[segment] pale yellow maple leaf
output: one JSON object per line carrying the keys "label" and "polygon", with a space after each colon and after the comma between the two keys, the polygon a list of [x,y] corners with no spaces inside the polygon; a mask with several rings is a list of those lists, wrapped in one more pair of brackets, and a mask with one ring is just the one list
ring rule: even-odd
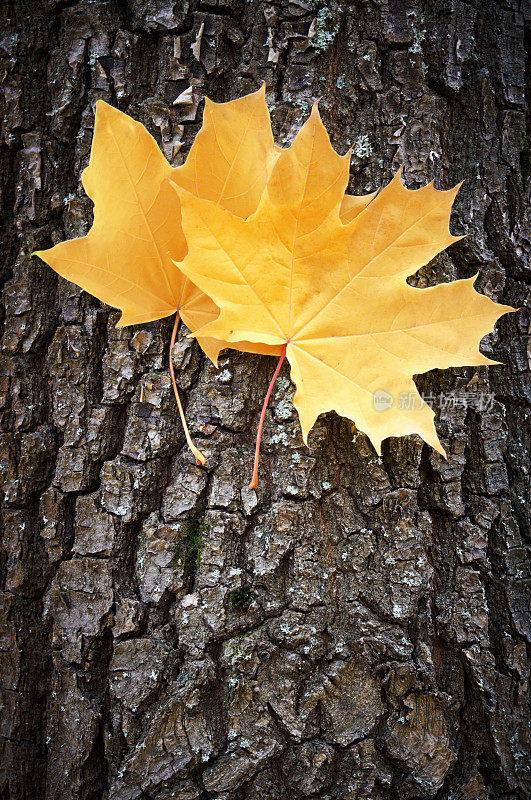
{"label": "pale yellow maple leaf", "polygon": [[[379,453],[383,438],[417,433],[439,452],[444,453],[435,430],[432,409],[421,401],[412,376],[436,368],[494,363],[479,352],[479,342],[501,315],[515,309],[497,304],[473,289],[474,277],[421,290],[407,284],[406,279],[458,238],[449,233],[450,212],[457,189],[437,191],[432,184],[411,192],[401,184],[400,174],[346,224],[339,216],[349,173],[349,157],[335,154],[316,107],[290,147],[279,154],[256,212],[245,221],[212,203],[179,189],[189,252],[180,267],[220,308],[220,316],[197,332],[229,342],[244,340],[280,347],[287,356],[296,388],[294,400],[301,423],[304,441],[319,414],[331,410],[351,419],[368,435]],[[393,397],[393,405],[380,412],[373,399],[379,390]],[[413,408],[400,409],[396,401],[403,391],[414,398]]]}
{"label": "pale yellow maple leaf", "polygon": [[[103,101],[97,102],[94,134],[89,165],[82,174],[83,187],[94,202],[94,222],[88,234],[35,253],[58,273],[106,303],[123,311],[118,326],[144,323],[176,314],[170,349],[175,341],[178,317],[193,331],[215,318],[219,312],[212,300],[194,285],[175,265],[186,254],[186,240],[181,226],[179,200],[168,178],[209,199],[214,199],[213,191],[219,192],[216,201],[245,216],[255,210],[275,156],[268,111],[263,87],[259,91],[232,102],[217,105],[206,99],[204,123],[183,166],[173,169],[163,156],[155,140],[142,125]],[[223,344],[209,337],[199,337],[199,343],[214,363]],[[198,459],[204,460],[191,441],[177,391],[170,357],[171,376],[188,443]],[[265,353],[276,352],[276,348],[257,345],[252,348]]]}

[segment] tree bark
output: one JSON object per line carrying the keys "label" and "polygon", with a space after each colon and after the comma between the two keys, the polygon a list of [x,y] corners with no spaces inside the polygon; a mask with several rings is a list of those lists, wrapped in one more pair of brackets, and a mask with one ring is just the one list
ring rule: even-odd
{"label": "tree bark", "polygon": [[[89,230],[92,211],[79,179],[89,157],[95,102],[101,97],[146,124],[174,165],[181,162],[201,122],[202,98],[230,100],[266,84],[276,141],[287,146],[317,97],[334,146],[341,152],[353,145],[350,191],[360,194],[381,187],[401,164],[410,189],[432,180],[442,189],[464,180],[452,221],[453,232],[469,234],[419,273],[414,282],[421,286],[479,274],[477,288],[498,301],[521,307],[526,297],[531,157],[526,133],[524,3],[516,0],[370,0],[350,3],[135,0],[18,0],[0,5],[3,121],[0,155],[3,260],[0,467],[3,498],[0,665],[2,690],[0,796],[2,800],[285,800],[402,800],[522,800],[531,794],[526,777],[526,645],[529,639],[526,545],[529,535],[529,376],[526,346],[529,318],[525,309],[503,318],[481,348],[503,365],[435,371],[416,379],[421,390],[432,395],[447,462],[416,437],[387,440],[378,458],[365,436],[331,412],[320,417],[305,448],[293,408],[289,371],[284,364],[265,420],[260,488],[248,492],[256,425],[274,360],[226,351],[218,373],[182,331],[173,354],[192,432],[208,460],[205,469],[195,466],[180,430],[166,365],[172,320],[116,330],[118,314],[56,275],[30,253]],[[183,104],[178,97],[191,85],[194,102]]]}

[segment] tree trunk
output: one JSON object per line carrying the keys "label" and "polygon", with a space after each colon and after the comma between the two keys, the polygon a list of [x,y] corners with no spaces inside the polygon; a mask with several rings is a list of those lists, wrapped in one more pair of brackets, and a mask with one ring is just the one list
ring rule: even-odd
{"label": "tree trunk", "polygon": [[[95,103],[101,97],[146,124],[174,165],[181,162],[201,122],[203,97],[230,100],[266,84],[276,141],[288,145],[317,97],[334,145],[341,153],[353,145],[350,191],[360,194],[383,186],[400,164],[410,189],[434,179],[440,189],[464,180],[452,222],[453,232],[469,234],[416,276],[418,286],[475,275],[479,291],[518,308],[524,304],[529,237],[530,139],[526,141],[524,3],[519,0],[375,0],[354,2],[198,0],[175,4],[172,0],[20,0],[0,6],[4,128],[0,152],[3,280],[0,471],[4,503],[0,664],[2,691],[0,796],[2,800],[275,800],[522,799],[530,796],[526,776],[526,535],[529,531],[528,380],[526,311],[504,317],[482,348],[502,366],[434,371],[417,379],[436,407],[438,432],[449,455],[447,462],[416,437],[387,440],[379,458],[365,436],[331,412],[320,417],[305,448],[293,408],[289,371],[284,365],[266,418],[259,491],[247,491],[260,405],[275,364],[272,359],[226,351],[218,373],[181,330],[174,357],[192,431],[208,459],[206,469],[196,467],[184,443],[166,366],[172,320],[116,330],[118,314],[56,275],[31,252],[88,231],[92,211],[79,177],[89,158]],[[193,103],[178,99],[192,85]]]}

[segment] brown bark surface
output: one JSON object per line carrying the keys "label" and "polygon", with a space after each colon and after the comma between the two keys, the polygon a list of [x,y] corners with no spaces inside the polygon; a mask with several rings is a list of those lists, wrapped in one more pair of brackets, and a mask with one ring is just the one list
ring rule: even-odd
{"label": "brown bark surface", "polygon": [[[217,373],[183,332],[173,354],[192,430],[208,460],[206,469],[195,467],[178,423],[166,362],[172,320],[115,330],[118,314],[56,275],[31,252],[88,231],[92,211],[79,180],[89,156],[95,101],[101,97],[145,123],[174,165],[180,163],[200,125],[204,93],[217,101],[233,99],[266,82],[276,138],[281,145],[290,142],[317,96],[334,144],[341,153],[353,145],[351,192],[377,189],[401,163],[410,188],[432,180],[445,189],[464,179],[453,219],[453,233],[469,233],[415,278],[419,286],[479,274],[477,288],[500,302],[524,306],[529,240],[530,149],[525,136],[525,0],[368,0],[360,2],[200,0],[18,1],[0,5],[0,47],[3,117],[0,157],[3,303],[0,382],[0,479],[3,498],[0,627],[0,800],[403,800],[521,800],[530,796],[526,712],[529,627],[525,537],[529,537],[528,312],[505,316],[482,347],[503,366],[431,373],[417,378],[420,389],[434,394],[439,435],[450,456],[446,462],[415,437],[386,441],[381,459],[349,422],[332,414],[320,417],[305,448],[292,404],[288,369],[283,367],[265,424],[260,487],[247,491],[260,404],[275,363],[270,359],[227,352]],[[192,85],[193,103],[174,102]]]}

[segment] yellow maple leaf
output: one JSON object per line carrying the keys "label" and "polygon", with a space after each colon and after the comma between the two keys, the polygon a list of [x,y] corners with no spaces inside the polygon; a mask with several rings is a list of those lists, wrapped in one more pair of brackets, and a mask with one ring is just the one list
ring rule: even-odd
{"label": "yellow maple leaf", "polygon": [[[103,101],[97,102],[94,134],[89,165],[82,174],[83,187],[94,202],[94,223],[88,234],[35,253],[57,272],[108,304],[123,311],[118,326],[149,322],[177,313],[170,346],[170,369],[176,397],[188,442],[199,461],[205,462],[191,441],[178,396],[171,357],[179,315],[192,332],[216,317],[219,311],[212,300],[195,286],[175,265],[186,254],[186,243],[180,220],[179,200],[168,179],[203,197],[218,202],[235,213],[247,216],[256,209],[275,155],[264,86],[258,91],[230,103],[218,104],[206,100],[203,126],[193,144],[185,165],[172,170],[154,139],[141,124]],[[199,337],[199,343],[215,363],[222,343],[208,337]],[[279,348],[253,346],[258,352],[275,353]],[[242,341],[240,349],[250,349]]]}
{"label": "yellow maple leaf", "polygon": [[[402,185],[399,174],[368,204],[353,202],[353,218],[342,205],[349,172],[349,153],[341,157],[333,150],[316,106],[290,147],[279,154],[256,212],[245,220],[216,205],[179,188],[189,252],[180,267],[220,308],[220,316],[196,333],[234,342],[241,339],[281,347],[281,361],[286,353],[296,388],[294,402],[299,415],[304,441],[319,414],[331,410],[349,418],[368,435],[379,453],[383,438],[417,433],[439,452],[444,453],[434,428],[434,412],[420,400],[412,376],[435,368],[496,363],[480,354],[479,343],[501,315],[515,309],[497,304],[473,289],[474,277],[421,290],[407,284],[406,279],[458,238],[449,234],[450,209],[458,188],[438,192],[432,184],[411,192]],[[415,398],[414,408],[399,409],[396,402],[402,391]],[[385,392],[394,402],[382,412],[374,401],[377,392]],[[257,461],[251,486],[256,485]]]}

